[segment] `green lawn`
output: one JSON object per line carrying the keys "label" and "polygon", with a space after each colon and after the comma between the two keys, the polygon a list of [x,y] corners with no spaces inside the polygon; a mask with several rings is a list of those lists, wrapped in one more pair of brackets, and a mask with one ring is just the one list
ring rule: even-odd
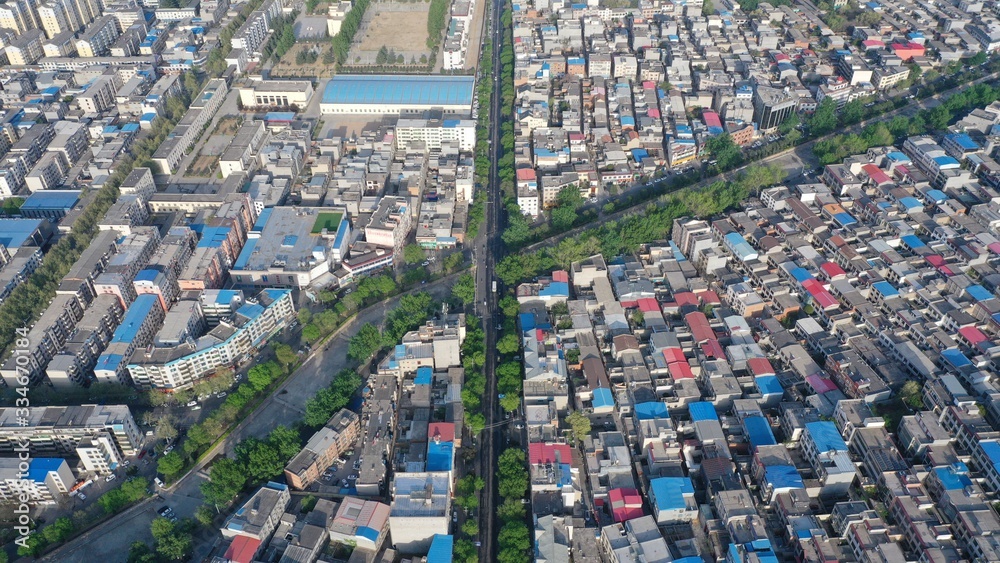
{"label": "green lawn", "polygon": [[331,234],[335,234],[338,228],[342,218],[342,213],[334,212],[322,212],[317,215],[317,218],[311,231],[312,234],[317,234],[321,233],[323,229],[327,229],[327,232]]}

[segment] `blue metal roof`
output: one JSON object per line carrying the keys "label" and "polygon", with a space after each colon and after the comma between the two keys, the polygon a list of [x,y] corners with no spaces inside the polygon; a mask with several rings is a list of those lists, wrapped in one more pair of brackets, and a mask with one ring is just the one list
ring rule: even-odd
{"label": "blue metal roof", "polygon": [[437,76],[339,75],[334,77],[327,83],[321,103],[362,104],[418,105],[426,106],[443,105],[472,105],[475,78],[471,76]]}
{"label": "blue metal roof", "polygon": [[633,410],[638,420],[647,420],[669,418],[669,413],[665,402],[654,402],[650,401],[634,405]]}
{"label": "blue metal roof", "polygon": [[981,147],[966,133],[957,133],[955,134],[950,134],[945,136],[945,139],[950,140],[958,145],[962,149],[966,151],[976,151]]}
{"label": "blue metal roof", "polygon": [[139,329],[151,313],[154,307],[160,307],[158,296],[151,294],[143,294],[138,296],[128,309],[122,322],[115,331],[111,342],[132,342],[137,335]]}
{"label": "blue metal roof", "polygon": [[237,311],[237,313],[249,319],[254,319],[260,316],[265,310],[264,306],[254,303],[244,303]]}
{"label": "blue metal roof", "polygon": [[872,284],[873,289],[879,292],[882,296],[886,298],[900,295],[899,292],[889,281],[880,281]]}
{"label": "blue metal roof", "polygon": [[978,301],[984,301],[993,298],[993,294],[980,285],[976,284],[968,287],[966,289],[970,296],[974,299]]}
{"label": "blue metal roof", "polygon": [[948,199],[948,196],[943,192],[939,190],[934,189],[928,191],[926,196],[936,203],[940,203]]}
{"label": "blue metal roof", "polygon": [[772,375],[763,375],[755,377],[755,382],[761,394],[765,396],[775,394],[780,395],[784,393],[784,390],[780,382],[776,376]]}
{"label": "blue metal roof", "polygon": [[845,226],[857,223],[856,219],[848,213],[843,212],[841,213],[834,214],[833,219],[838,222],[841,226]]}
{"label": "blue metal roof", "polygon": [[453,442],[437,442],[431,439],[428,443],[426,467],[427,471],[450,471],[453,467],[453,454],[454,446]]}
{"label": "blue metal roof", "polygon": [[415,380],[415,385],[431,385],[433,377],[433,371],[431,367],[427,366],[421,366],[417,368]]}
{"label": "blue metal roof", "polygon": [[150,268],[145,268],[137,273],[135,277],[135,281],[146,281],[151,282],[155,281],[159,273],[157,270]]}
{"label": "blue metal roof", "polygon": [[233,267],[234,270],[243,270],[253,253],[259,238],[249,238],[240,253]]}
{"label": "blue metal roof", "polygon": [[781,465],[777,466],[769,466],[765,468],[765,481],[775,489],[798,488],[804,488],[804,484],[801,477],[795,467],[790,465]]}
{"label": "blue metal roof", "polygon": [[539,292],[539,296],[569,296],[568,282],[550,282],[547,286],[542,288]]}
{"label": "blue metal roof", "polygon": [[797,281],[801,283],[815,278],[809,271],[802,267],[796,267],[790,271],[790,275]]}
{"label": "blue metal roof", "polygon": [[658,510],[673,510],[684,509],[687,505],[685,499],[685,495],[694,495],[694,487],[689,477],[664,477],[650,480],[650,487]]}
{"label": "blue metal roof", "polygon": [[593,390],[593,404],[595,408],[600,407],[614,407],[615,405],[613,395],[609,389],[605,388],[598,388]]}
{"label": "blue metal roof", "polygon": [[454,538],[450,535],[434,534],[427,556],[427,563],[452,563],[452,559]]}
{"label": "blue metal roof", "polygon": [[21,207],[22,212],[26,210],[71,210],[78,200],[80,196],[80,192],[75,190],[42,190],[33,193],[27,197]]}
{"label": "blue metal roof", "polygon": [[19,248],[43,223],[44,219],[18,219],[0,219],[0,243],[9,249],[14,248]]}
{"label": "blue metal roof", "polygon": [[909,209],[922,208],[923,204],[916,198],[911,196],[907,196],[900,199],[899,201],[905,208]]}
{"label": "blue metal roof", "polygon": [[220,304],[228,304],[232,302],[237,296],[241,296],[242,292],[239,290],[219,290],[217,296],[215,303]]}
{"label": "blue metal roof", "polygon": [[984,453],[994,466],[1000,468],[1000,442],[994,439],[984,440],[979,442],[979,446],[983,451]]}
{"label": "blue metal roof", "polygon": [[836,451],[847,451],[848,448],[835,424],[831,421],[818,421],[807,423],[805,427],[816,446],[817,451],[821,452]]}
{"label": "blue metal roof", "polygon": [[713,420],[718,421],[718,417],[714,404],[707,402],[694,402],[689,405],[689,413],[692,420],[693,421]]}
{"label": "blue metal roof", "polygon": [[746,418],[743,422],[746,433],[750,443],[753,448],[768,445],[776,445],[777,443],[769,424],[766,418],[759,416],[751,416]]}
{"label": "blue metal roof", "polygon": [[950,156],[940,156],[938,157],[934,157],[933,160],[938,166],[940,168],[958,168],[960,164],[957,160]]}
{"label": "blue metal roof", "polygon": [[365,538],[373,542],[377,542],[379,534],[379,531],[367,526],[359,526],[356,532],[357,535]]}
{"label": "blue metal roof", "polygon": [[900,151],[894,151],[890,152],[886,155],[888,159],[898,163],[901,162],[911,162],[910,158],[904,153]]}
{"label": "blue metal roof", "polygon": [[30,462],[27,479],[39,483],[43,483],[50,472],[58,471],[64,460],[60,458],[33,458]]}
{"label": "blue metal roof", "polygon": [[295,112],[269,112],[265,114],[265,121],[287,121],[289,122],[294,120],[295,116]]}
{"label": "blue metal roof", "polygon": [[903,235],[900,239],[905,245],[911,249],[915,249],[920,248],[927,245],[917,236],[912,234],[907,235]]}
{"label": "blue metal roof", "polygon": [[524,332],[534,329],[536,325],[535,322],[535,315],[532,313],[521,313],[519,317],[521,329]]}

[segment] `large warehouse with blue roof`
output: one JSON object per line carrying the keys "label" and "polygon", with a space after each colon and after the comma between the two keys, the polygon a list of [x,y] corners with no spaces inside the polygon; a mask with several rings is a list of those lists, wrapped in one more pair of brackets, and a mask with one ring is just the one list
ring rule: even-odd
{"label": "large warehouse with blue roof", "polygon": [[474,91],[474,76],[441,76],[437,75],[421,76],[385,75],[339,75],[330,79],[324,90],[320,106],[322,114],[395,114],[440,109],[446,114],[458,114],[465,115],[471,113]]}

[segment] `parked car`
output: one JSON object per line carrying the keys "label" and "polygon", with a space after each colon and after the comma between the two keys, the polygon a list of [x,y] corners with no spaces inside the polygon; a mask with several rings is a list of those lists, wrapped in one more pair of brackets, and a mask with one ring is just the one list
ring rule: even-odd
{"label": "parked car", "polygon": [[79,493],[77,496],[80,500],[85,501],[87,498],[87,496],[83,493]]}
{"label": "parked car", "polygon": [[124,460],[122,464],[123,467],[127,467],[132,464],[130,460]]}
{"label": "parked car", "polygon": [[200,405],[196,405],[192,407],[191,408],[192,411],[200,410],[202,408]]}
{"label": "parked car", "polygon": [[217,396],[219,398],[225,398],[228,394],[228,393],[223,391],[223,392],[218,393]]}
{"label": "parked car", "polygon": [[105,479],[105,481],[110,483],[111,482],[117,479],[117,476],[114,474],[109,474]]}
{"label": "parked car", "polygon": [[186,404],[186,406],[191,407],[195,406],[199,403],[197,401],[193,400]]}

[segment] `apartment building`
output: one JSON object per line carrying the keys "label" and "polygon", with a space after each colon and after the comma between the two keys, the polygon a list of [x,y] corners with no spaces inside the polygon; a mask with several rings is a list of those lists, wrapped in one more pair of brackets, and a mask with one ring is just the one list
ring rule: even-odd
{"label": "apartment building", "polygon": [[331,418],[324,426],[314,434],[300,452],[285,467],[285,479],[293,489],[304,490],[319,479],[320,475],[339,457],[353,446],[360,435],[360,420],[358,415],[343,408]]}

